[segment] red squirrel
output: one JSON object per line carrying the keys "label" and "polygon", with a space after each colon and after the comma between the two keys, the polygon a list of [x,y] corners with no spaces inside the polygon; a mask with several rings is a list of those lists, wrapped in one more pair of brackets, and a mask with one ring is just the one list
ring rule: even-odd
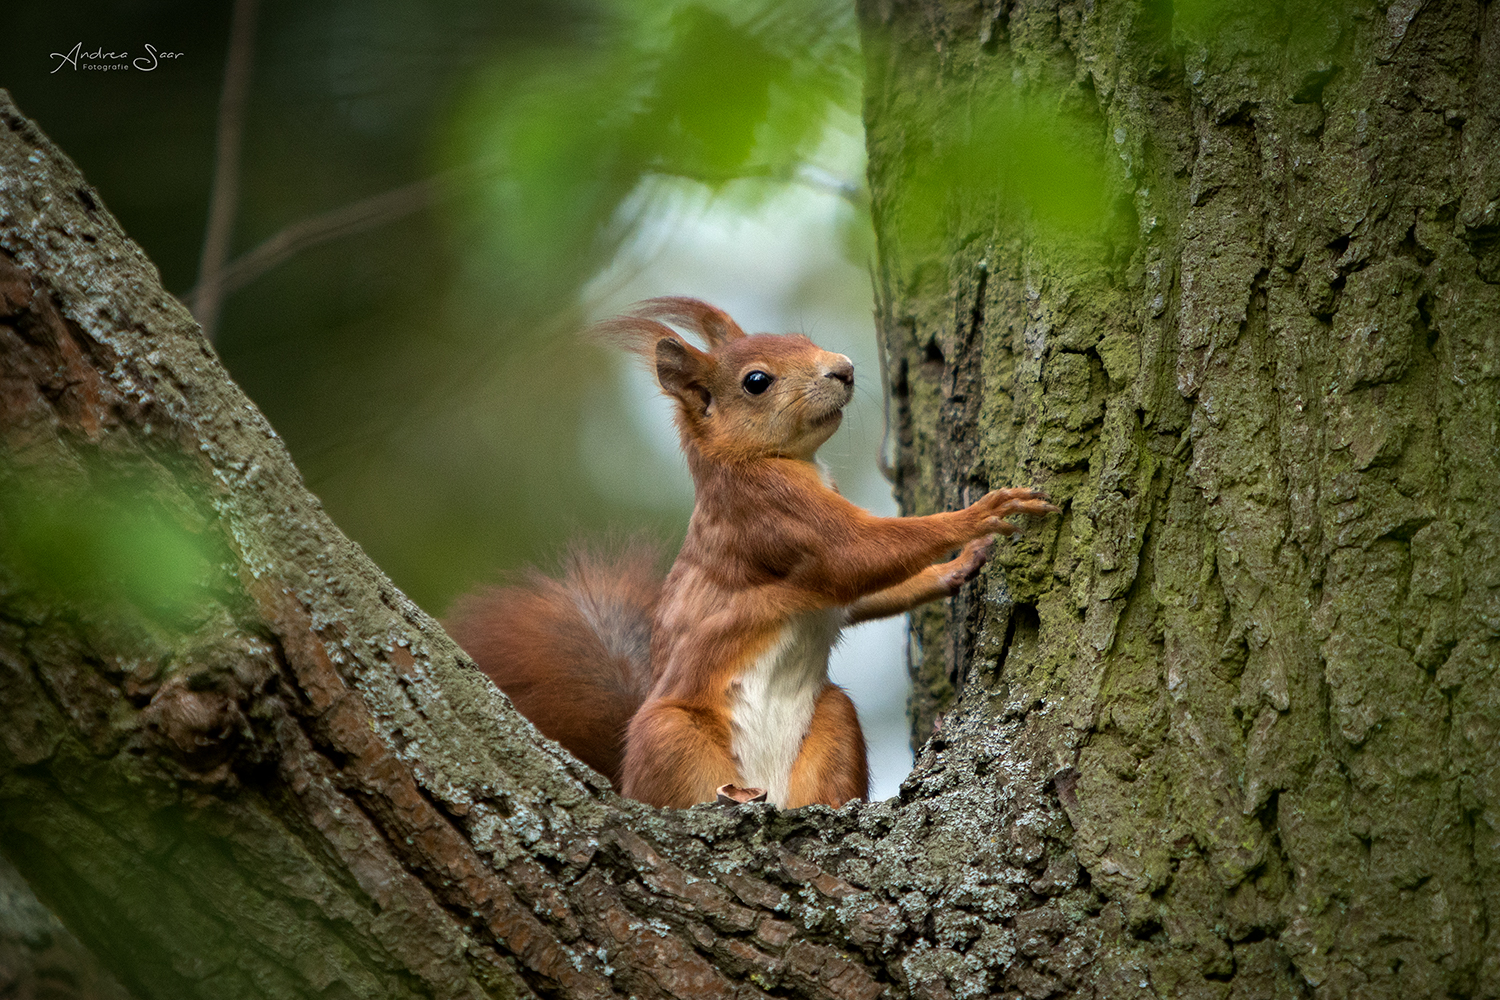
{"label": "red squirrel", "polygon": [[[658,298],[599,326],[598,331],[648,359],[665,394],[675,402],[675,418],[695,488],[695,505],[684,544],[664,581],[654,569],[652,553],[637,545],[607,559],[575,552],[559,582],[535,573],[526,586],[494,589],[469,596],[457,605],[448,631],[538,728],[613,781],[626,795],[663,808],[714,800],[722,788],[741,800],[759,793],[784,808],[820,803],[835,807],[868,794],[865,746],[854,705],[827,677],[828,656],[843,626],[900,613],[955,592],[985,565],[995,535],[1016,532],[1007,515],[1057,511],[1040,490],[996,489],[963,510],[918,517],[876,517],[839,495],[814,460],[815,452],[837,429],[853,392],[853,365],[847,356],[822,350],[802,335],[748,335],[722,311],[692,298]],[[697,333],[708,349],[694,347],[666,323]],[[961,547],[956,559],[933,562]]]}

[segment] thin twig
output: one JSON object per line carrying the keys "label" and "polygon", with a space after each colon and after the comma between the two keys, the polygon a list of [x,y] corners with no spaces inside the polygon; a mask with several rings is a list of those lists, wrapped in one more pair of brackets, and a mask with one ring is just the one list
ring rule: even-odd
{"label": "thin twig", "polygon": [[[436,202],[445,189],[498,168],[491,162],[456,168],[291,224],[249,251],[220,268],[217,293],[220,300],[251,283],[296,254],[325,242],[376,228],[423,209]],[[803,167],[797,173],[770,178],[787,183],[799,183],[840,197],[861,209],[865,208],[863,191],[855,184],[838,180],[814,168]],[[201,302],[206,292],[201,281],[182,296],[189,303]]]}
{"label": "thin twig", "polygon": [[218,115],[215,166],[209,215],[196,290],[190,305],[207,338],[213,341],[224,293],[224,273],[238,200],[240,150],[244,124],[244,109],[253,59],[257,0],[234,0],[229,48]]}
{"label": "thin twig", "polygon": [[883,267],[880,273],[882,278],[877,278],[876,264],[872,261],[867,264],[876,301],[875,335],[881,380],[882,408],[882,436],[877,455],[877,468],[883,478],[893,485],[897,483],[897,473],[891,455],[891,414],[892,390],[885,336],[885,329],[889,313],[891,298],[889,286],[883,279],[885,275]]}
{"label": "thin twig", "polygon": [[789,179],[814,189],[835,195],[862,212],[868,210],[868,195],[859,183],[839,178],[834,174],[819,167],[809,164],[801,164]]}
{"label": "thin twig", "polygon": [[[377,227],[423,209],[433,202],[440,191],[459,172],[448,171],[291,224],[222,268],[219,277],[217,293],[221,299],[255,280],[299,252],[322,243]],[[204,286],[201,282],[184,296],[189,301],[202,301]]]}
{"label": "thin twig", "polygon": [[838,197],[860,210],[868,208],[868,195],[859,183],[841,179],[832,173],[815,165],[803,163],[788,168],[774,169],[765,166],[728,171],[693,170],[674,166],[670,169],[659,167],[647,172],[669,178],[676,178],[712,185],[741,180],[760,180],[788,184],[797,184]]}

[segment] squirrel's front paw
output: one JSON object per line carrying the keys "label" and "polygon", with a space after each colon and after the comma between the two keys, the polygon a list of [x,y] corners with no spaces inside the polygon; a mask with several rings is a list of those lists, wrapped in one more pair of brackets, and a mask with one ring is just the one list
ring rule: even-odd
{"label": "squirrel's front paw", "polygon": [[943,567],[942,580],[951,593],[955,593],[966,583],[976,578],[992,554],[994,543],[992,535],[973,540],[966,544],[958,556]]}
{"label": "squirrel's front paw", "polygon": [[981,507],[989,522],[989,527],[998,533],[1007,535],[1016,532],[1017,528],[1001,519],[1020,513],[1040,515],[1061,510],[1049,502],[1048,495],[1040,489],[1028,488],[993,489],[974,506]]}

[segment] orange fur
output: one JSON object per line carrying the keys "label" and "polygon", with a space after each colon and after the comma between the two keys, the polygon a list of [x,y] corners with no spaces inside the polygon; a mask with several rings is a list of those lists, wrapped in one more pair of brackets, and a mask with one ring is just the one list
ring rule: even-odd
{"label": "orange fur", "polygon": [[461,598],[444,627],[544,735],[558,742],[590,766],[619,785],[624,735],[629,722],[649,692],[652,680],[649,653],[651,619],[662,586],[656,553],[639,541],[608,557],[577,550],[567,558],[561,582],[533,572],[525,586],[493,588]]}
{"label": "orange fur", "polygon": [[623,793],[661,807],[683,808],[699,802],[715,801],[717,787],[739,781],[738,767],[731,751],[729,726],[725,713],[707,705],[656,698],[643,707],[630,722],[629,739],[639,748],[649,748],[649,753],[639,753],[624,775]]}
{"label": "orange fur", "polygon": [[842,689],[828,683],[819,698],[799,755],[791,773],[787,808],[811,804],[840,805],[850,800],[866,798],[868,791],[868,776],[866,746],[853,703]]}
{"label": "orange fur", "polygon": [[922,604],[956,594],[963,584],[976,577],[988,558],[993,547],[993,539],[983,538],[969,542],[957,557],[946,563],[929,566],[905,581],[863,597],[850,604],[848,610],[848,625],[904,613]]}
{"label": "orange fur", "polygon": [[[631,610],[621,621],[650,617],[649,666],[609,651],[608,638],[580,623],[578,594],[609,590],[594,569],[576,570],[562,585],[539,577],[528,590],[493,591],[461,607],[454,636],[541,729],[620,784],[625,794],[662,807],[713,801],[719,785],[746,785],[745,768],[771,768],[786,807],[818,802],[835,806],[868,793],[864,741],[848,695],[826,681],[827,646],[838,624],[891,615],[955,592],[986,563],[991,536],[1016,531],[1003,517],[1057,510],[1035,489],[994,490],[965,510],[908,518],[877,518],[846,500],[825,482],[812,457],[837,428],[853,387],[853,364],[799,336],[746,335],[726,314],[694,299],[653,299],[598,329],[650,362],[664,392],[676,402],[676,421],[697,493],[686,541],[664,582],[636,575],[608,599]],[[662,321],[672,322],[701,336],[709,349],[696,348]],[[937,566],[934,561],[962,546],[959,556]],[[617,734],[628,723],[621,757]]]}

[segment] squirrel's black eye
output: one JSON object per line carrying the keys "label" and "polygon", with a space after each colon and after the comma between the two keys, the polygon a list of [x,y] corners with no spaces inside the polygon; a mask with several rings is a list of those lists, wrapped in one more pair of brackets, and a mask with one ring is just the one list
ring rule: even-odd
{"label": "squirrel's black eye", "polygon": [[753,395],[758,395],[766,391],[774,381],[774,377],[764,371],[756,370],[746,374],[742,382],[744,390]]}

